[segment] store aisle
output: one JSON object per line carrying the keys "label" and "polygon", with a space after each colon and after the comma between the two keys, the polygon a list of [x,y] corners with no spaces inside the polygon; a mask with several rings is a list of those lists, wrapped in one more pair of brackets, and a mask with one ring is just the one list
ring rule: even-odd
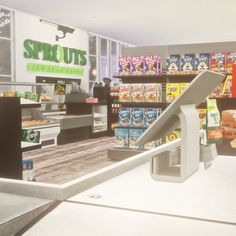
{"label": "store aisle", "polygon": [[58,184],[62,184],[107,166],[116,162],[108,159],[106,150],[114,146],[112,137],[103,137],[95,139],[91,139],[59,146],[31,151],[23,153],[23,160],[29,160],[27,159],[33,160],[35,173],[37,182],[49,183]]}

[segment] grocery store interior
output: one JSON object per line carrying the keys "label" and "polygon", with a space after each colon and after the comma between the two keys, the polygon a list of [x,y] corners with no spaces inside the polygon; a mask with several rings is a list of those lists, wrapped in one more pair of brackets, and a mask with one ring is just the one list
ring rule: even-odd
{"label": "grocery store interior", "polygon": [[186,235],[236,235],[236,43],[236,32],[233,19],[236,4],[234,0],[218,2],[211,0],[178,0],[151,0],[143,2],[121,0],[117,2],[105,0],[84,2],[80,0],[56,1],[0,0],[0,236],[37,235],[127,236]]}

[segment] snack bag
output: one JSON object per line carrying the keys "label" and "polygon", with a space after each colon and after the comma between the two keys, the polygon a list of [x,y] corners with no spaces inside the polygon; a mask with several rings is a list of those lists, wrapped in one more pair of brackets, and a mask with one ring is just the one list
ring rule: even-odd
{"label": "snack bag", "polygon": [[167,74],[179,74],[180,72],[180,55],[170,55],[169,57],[168,55],[166,62]]}
{"label": "snack bag", "polygon": [[131,108],[131,126],[134,127],[143,127],[144,123],[144,117],[143,108]]}
{"label": "snack bag", "polygon": [[121,127],[129,127],[131,124],[131,117],[130,108],[123,108],[119,110],[118,117],[118,125]]}
{"label": "snack bag", "polygon": [[120,57],[119,60],[119,74],[122,75],[128,75],[132,74],[131,58],[132,57]]}
{"label": "snack bag", "polygon": [[196,54],[195,61],[195,65],[196,71],[194,72],[199,73],[203,71],[211,69],[210,68],[210,54],[208,53],[199,53],[201,54]]}
{"label": "snack bag", "polygon": [[218,110],[216,100],[214,99],[208,99],[207,102],[207,111],[206,115],[203,120],[202,126],[203,136],[201,139],[201,144],[206,145],[212,143],[218,143],[218,144],[222,142],[222,131],[220,128],[220,114]]}
{"label": "snack bag", "polygon": [[226,58],[226,54],[224,53],[211,53],[211,70],[217,72],[225,72],[226,70],[226,62],[225,64]]}
{"label": "snack bag", "polygon": [[129,134],[129,130],[128,129],[120,128],[116,128],[115,131],[115,147],[122,148],[128,148],[129,146],[129,142],[128,138]]}
{"label": "snack bag", "polygon": [[228,75],[225,81],[222,88],[222,97],[231,98],[232,96],[232,76],[230,75],[229,77]]}
{"label": "snack bag", "polygon": [[181,62],[180,60],[181,66],[180,64],[181,69],[181,73],[186,74],[193,74],[195,71],[195,54],[185,54],[185,55],[181,57]]}
{"label": "snack bag", "polygon": [[132,87],[132,101],[135,102],[143,102],[144,100],[144,95],[143,93],[144,89],[144,85],[142,84],[133,84]]}
{"label": "snack bag", "polygon": [[130,129],[129,132],[129,148],[136,149],[142,149],[143,147],[143,145],[137,145],[136,142],[141,135],[143,134],[143,130],[141,129]]}
{"label": "snack bag", "polygon": [[144,108],[144,127],[148,127],[157,119],[158,115],[158,110],[155,108]]}
{"label": "snack bag", "polygon": [[145,57],[143,56],[139,56],[135,57],[132,57],[131,59],[132,63],[131,68],[132,66],[132,74],[135,75],[144,75],[145,73]]}
{"label": "snack bag", "polygon": [[130,102],[131,100],[131,94],[132,90],[131,89],[131,85],[129,84],[120,84],[119,95],[119,101],[122,102]]}
{"label": "snack bag", "polygon": [[145,102],[161,102],[162,100],[162,84],[157,83],[155,84],[144,84],[144,98]]}
{"label": "snack bag", "polygon": [[155,75],[160,74],[162,73],[162,69],[161,58],[160,56],[145,56],[145,60],[146,70],[145,69],[146,75]]}
{"label": "snack bag", "polygon": [[229,52],[227,53],[226,54],[226,69],[227,73],[232,73],[232,68],[233,64],[236,64],[236,52]]}
{"label": "snack bag", "polygon": [[166,102],[172,102],[179,96],[180,92],[180,88],[179,83],[166,83]]}
{"label": "snack bag", "polygon": [[199,114],[200,124],[200,128],[202,128],[203,124],[203,120],[206,115],[206,113],[207,109],[197,109],[197,111]]}

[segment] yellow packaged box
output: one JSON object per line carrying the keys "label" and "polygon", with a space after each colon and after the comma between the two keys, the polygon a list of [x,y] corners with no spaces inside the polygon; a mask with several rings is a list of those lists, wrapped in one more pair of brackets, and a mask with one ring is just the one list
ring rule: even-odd
{"label": "yellow packaged box", "polygon": [[179,96],[180,92],[180,83],[166,83],[166,102],[171,102],[173,101]]}

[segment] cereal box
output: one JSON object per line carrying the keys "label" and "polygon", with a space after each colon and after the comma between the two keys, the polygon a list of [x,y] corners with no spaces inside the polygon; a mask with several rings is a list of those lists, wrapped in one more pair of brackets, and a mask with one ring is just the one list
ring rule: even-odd
{"label": "cereal box", "polygon": [[226,54],[224,53],[212,53],[211,56],[211,70],[217,72],[224,72],[226,69]]}
{"label": "cereal box", "polygon": [[119,101],[122,102],[130,102],[131,100],[131,94],[132,90],[131,89],[131,85],[129,84],[120,84],[119,95]]}
{"label": "cereal box", "polygon": [[180,55],[170,55],[169,57],[168,55],[166,62],[167,74],[179,74],[180,72]]}
{"label": "cereal box", "polygon": [[118,125],[121,127],[129,127],[131,124],[131,115],[130,108],[123,108],[119,110],[118,117]]}
{"label": "cereal box", "polygon": [[182,93],[189,84],[190,83],[180,83],[180,95]]}
{"label": "cereal box", "polygon": [[200,128],[202,128],[203,122],[204,117],[206,116],[206,109],[197,109],[197,111],[199,114],[200,124]]}
{"label": "cereal box", "polygon": [[232,68],[233,64],[236,64],[236,52],[228,52],[226,55],[226,69],[227,73],[232,73]]}
{"label": "cereal box", "polygon": [[131,59],[132,63],[131,68],[132,66],[132,74],[135,75],[144,75],[145,73],[145,57],[143,56],[139,56],[135,57],[132,57]]}
{"label": "cereal box", "polygon": [[179,83],[166,83],[166,102],[171,102],[173,101],[179,96],[180,92],[180,88]]}
{"label": "cereal box", "polygon": [[144,145],[144,149],[149,150],[155,148],[157,145],[156,141],[154,140],[152,141],[151,141],[147,143]]}
{"label": "cereal box", "polygon": [[154,75],[161,74],[162,72],[162,68],[161,57],[159,56],[145,56],[145,60],[146,70],[145,68],[146,75]]}
{"label": "cereal box", "polygon": [[170,134],[166,136],[166,142],[170,142],[175,140],[179,138],[180,138],[181,134],[181,132],[176,130],[177,131],[174,131]]}
{"label": "cereal box", "polygon": [[143,127],[144,123],[144,117],[143,108],[131,108],[131,126],[134,127]]}
{"label": "cereal box", "polygon": [[232,76],[230,75],[228,75],[224,83],[222,88],[222,92],[221,96],[227,98],[231,98],[232,96]]}
{"label": "cereal box", "polygon": [[199,73],[203,71],[211,69],[210,68],[210,54],[208,53],[199,53],[201,54],[196,54],[195,63],[196,73]]}
{"label": "cereal box", "polygon": [[144,147],[141,145],[137,145],[136,142],[141,135],[143,134],[143,130],[141,129],[130,129],[129,132],[129,148],[138,149],[140,149]]}
{"label": "cereal box", "polygon": [[157,119],[158,115],[158,110],[155,108],[144,108],[144,127],[148,127]]}
{"label": "cereal box", "polygon": [[119,60],[119,74],[122,75],[128,75],[132,74],[132,69],[131,62],[132,64],[131,57],[120,57]]}
{"label": "cereal box", "polygon": [[181,73],[186,74],[191,74],[195,73],[195,54],[186,54],[182,56],[181,57]]}
{"label": "cereal box", "polygon": [[128,148],[129,146],[129,138],[128,140],[129,134],[129,130],[124,128],[116,128],[115,131],[115,139],[114,144],[115,142],[115,147],[122,148]]}
{"label": "cereal box", "polygon": [[144,87],[144,98],[145,102],[161,102],[162,100],[162,84],[155,83],[157,84],[145,84]]}
{"label": "cereal box", "polygon": [[143,95],[144,89],[144,85],[142,84],[133,84],[132,87],[132,101],[135,102],[144,102],[144,93]]}

